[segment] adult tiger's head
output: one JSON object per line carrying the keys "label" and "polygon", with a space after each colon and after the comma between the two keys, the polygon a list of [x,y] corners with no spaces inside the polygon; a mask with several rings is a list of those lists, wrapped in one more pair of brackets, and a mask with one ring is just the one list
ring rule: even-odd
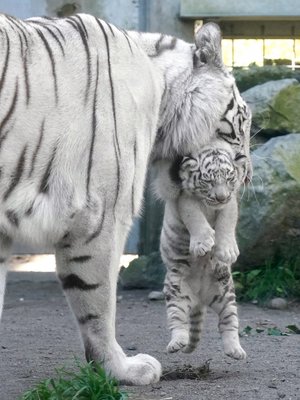
{"label": "adult tiger's head", "polygon": [[212,140],[221,138],[230,144],[237,154],[242,153],[248,157],[248,179],[251,179],[252,171],[249,150],[251,115],[250,109],[242,99],[236,86],[234,78],[223,64],[221,50],[221,33],[219,27],[213,23],[209,23],[202,26],[195,35],[195,44],[186,47],[186,43],[182,41],[172,42],[172,38],[168,37],[170,42],[169,51],[165,51],[167,47],[167,38],[161,39],[156,47],[164,45],[164,50],[152,59],[164,70],[165,90],[161,105],[159,126],[154,153],[154,158],[173,158],[179,155],[183,156],[201,148]]}

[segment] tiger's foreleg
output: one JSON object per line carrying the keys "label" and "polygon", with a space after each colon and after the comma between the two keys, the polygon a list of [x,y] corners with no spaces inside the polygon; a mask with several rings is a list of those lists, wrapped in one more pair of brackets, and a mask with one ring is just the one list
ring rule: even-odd
{"label": "tiger's foreleg", "polygon": [[117,280],[119,269],[119,260],[122,253],[127,231],[121,223],[117,223],[113,215],[109,215],[109,211],[104,214],[104,220],[100,222],[99,227],[89,236],[84,238],[72,239],[73,232],[69,232],[69,239],[57,246],[56,256],[57,264],[57,271],[65,293],[77,320],[83,341],[87,360],[93,360],[103,364],[104,368],[122,383],[140,385],[150,384],[159,380],[161,372],[160,363],[152,357],[145,354],[139,354],[133,357],[127,357],[117,342],[115,336],[116,292]]}
{"label": "tiger's foreleg", "polygon": [[11,250],[12,241],[6,234],[2,233],[0,233],[0,321],[1,319],[2,314],[4,299],[6,282],[6,278],[8,267],[8,257],[10,256]]}

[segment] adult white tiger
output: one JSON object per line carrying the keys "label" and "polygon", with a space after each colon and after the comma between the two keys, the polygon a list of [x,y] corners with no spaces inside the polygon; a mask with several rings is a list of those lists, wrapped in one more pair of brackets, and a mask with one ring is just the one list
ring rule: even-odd
{"label": "adult white tiger", "polygon": [[[0,60],[0,188],[1,200],[0,223],[0,306],[2,311],[6,269],[5,264],[14,238],[55,245],[58,276],[78,322],[88,358],[102,361],[106,369],[121,381],[134,384],[147,384],[158,380],[161,372],[160,363],[148,355],[126,356],[115,339],[115,298],[119,259],[132,218],[139,211],[148,157],[153,147],[153,159],[187,153],[200,147],[220,132],[232,143],[242,146],[248,135],[249,115],[239,96],[232,77],[225,69],[221,61],[220,30],[213,24],[205,25],[196,36],[196,46],[167,36],[156,34],[143,34],[122,31],[92,16],[80,14],[66,19],[39,18],[22,21],[4,15],[0,16],[1,55]],[[225,111],[229,117],[222,121]]]}

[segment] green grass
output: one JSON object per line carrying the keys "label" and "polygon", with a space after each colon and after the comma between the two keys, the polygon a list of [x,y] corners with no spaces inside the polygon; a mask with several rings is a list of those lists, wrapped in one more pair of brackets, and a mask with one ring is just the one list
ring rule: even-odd
{"label": "green grass", "polygon": [[235,282],[237,297],[243,301],[249,301],[256,300],[260,302],[265,302],[274,297],[296,298],[300,298],[300,260],[293,261],[277,262],[268,262],[265,266],[247,271],[244,272],[238,271],[233,272],[233,277]]}
{"label": "green grass", "polygon": [[93,363],[81,365],[77,361],[77,372],[71,372],[63,368],[56,370],[57,377],[53,379],[47,379],[37,384],[36,387],[28,391],[21,396],[19,400],[123,400],[127,399],[127,395],[119,389],[118,383],[115,379],[108,377],[102,367]]}

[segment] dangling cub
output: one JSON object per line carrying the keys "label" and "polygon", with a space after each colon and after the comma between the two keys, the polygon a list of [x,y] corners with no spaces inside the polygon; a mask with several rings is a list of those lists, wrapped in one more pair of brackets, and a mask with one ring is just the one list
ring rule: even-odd
{"label": "dangling cub", "polygon": [[192,353],[199,341],[204,317],[207,305],[219,315],[219,329],[222,337],[225,354],[236,359],[244,359],[246,355],[239,342],[237,307],[233,281],[231,274],[231,264],[235,262],[239,253],[235,237],[235,231],[238,215],[237,192],[247,173],[247,163],[246,156],[240,154],[234,155],[232,148],[224,142],[217,141],[212,144],[205,146],[201,152],[175,161],[169,170],[171,180],[177,184],[172,186],[180,188],[177,196],[170,196],[166,203],[161,239],[161,252],[162,258],[167,267],[167,271],[164,288],[167,306],[168,323],[172,333],[172,338],[167,348],[168,352],[175,352],[179,350]]}

